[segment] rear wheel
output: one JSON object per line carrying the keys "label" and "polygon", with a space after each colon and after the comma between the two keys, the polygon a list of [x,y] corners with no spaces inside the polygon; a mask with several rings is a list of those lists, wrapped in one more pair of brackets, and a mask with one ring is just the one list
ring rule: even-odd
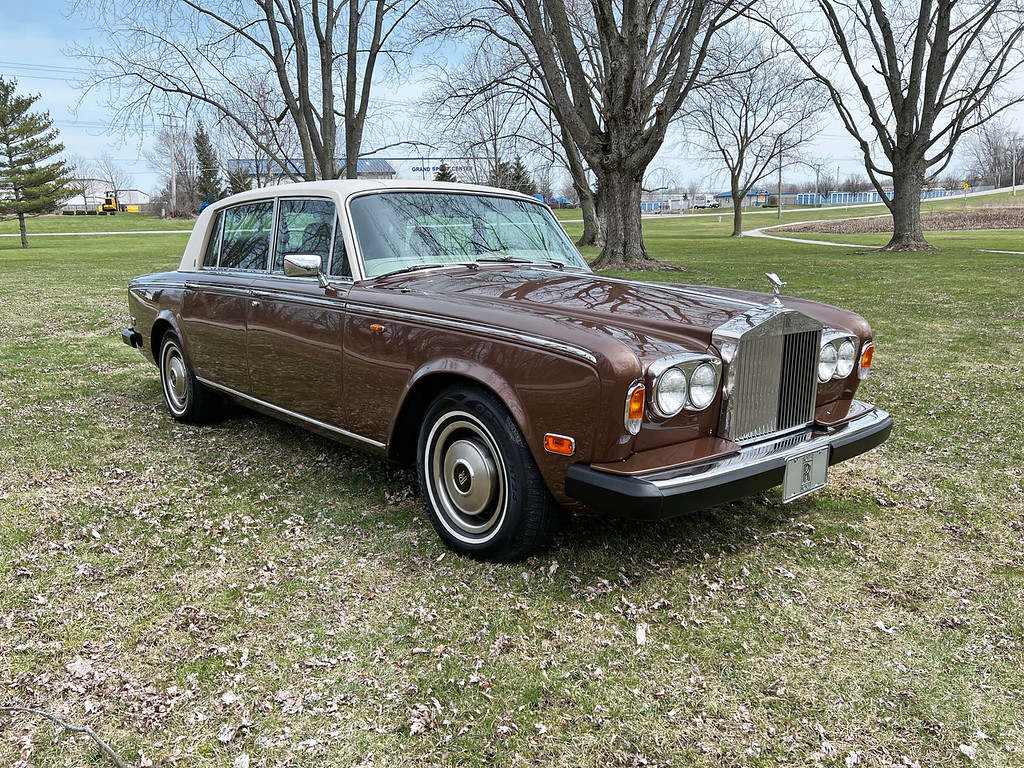
{"label": "rear wheel", "polygon": [[557,531],[562,513],[547,487],[514,420],[499,399],[489,392],[467,386],[449,389],[437,397],[428,409],[420,432],[417,468],[424,501],[434,528],[447,545],[458,552],[483,559],[505,562],[521,560],[544,549]]}
{"label": "rear wheel", "polygon": [[159,362],[160,376],[165,402],[174,419],[187,423],[198,424],[207,422],[212,418],[217,396],[197,380],[185,355],[179,339],[173,331],[168,331],[164,336],[160,345]]}

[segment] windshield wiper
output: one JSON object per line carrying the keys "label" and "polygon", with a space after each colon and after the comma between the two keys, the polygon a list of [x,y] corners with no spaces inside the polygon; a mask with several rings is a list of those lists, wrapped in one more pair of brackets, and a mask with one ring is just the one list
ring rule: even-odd
{"label": "windshield wiper", "polygon": [[460,267],[472,269],[478,269],[479,265],[475,262],[436,262],[434,263],[424,263],[416,264],[394,270],[379,275],[371,276],[377,279],[395,275],[428,269],[455,267]]}
{"label": "windshield wiper", "polygon": [[523,257],[517,257],[508,254],[501,256],[481,256],[475,260],[480,263],[502,263],[529,264],[537,266],[550,266],[561,270],[568,266],[563,262],[556,259],[546,259],[536,260]]}
{"label": "windshield wiper", "polygon": [[479,263],[536,263],[531,259],[520,257],[516,257],[506,253],[501,256],[485,256],[477,257],[476,260]]}

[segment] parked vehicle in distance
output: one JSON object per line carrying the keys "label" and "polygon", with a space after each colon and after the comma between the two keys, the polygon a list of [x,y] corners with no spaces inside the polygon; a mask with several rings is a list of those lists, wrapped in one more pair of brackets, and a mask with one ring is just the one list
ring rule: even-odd
{"label": "parked vehicle in distance", "polygon": [[720,208],[720,201],[713,195],[702,195],[695,198],[694,209]]}
{"label": "parked vehicle in distance", "polygon": [[199,217],[177,270],[137,277],[129,284],[130,325],[122,339],[157,364],[165,402],[175,420],[196,424],[216,417],[222,396],[415,468],[433,527],[448,546],[462,553],[504,562],[536,554],[551,541],[565,510],[607,513],[648,520],[671,517],[782,484],[786,502],[824,486],[828,467],[882,443],[891,431],[890,415],[853,397],[870,367],[874,348],[869,324],[854,312],[778,294],[783,282],[772,274],[774,295],[705,287],[638,282],[593,274],[545,205],[528,197],[497,189],[427,182],[335,181],[305,183],[253,190],[212,203]]}

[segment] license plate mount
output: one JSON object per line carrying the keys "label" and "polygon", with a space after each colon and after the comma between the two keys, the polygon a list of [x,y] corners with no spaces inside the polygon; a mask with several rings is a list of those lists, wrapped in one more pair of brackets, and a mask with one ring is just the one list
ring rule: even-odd
{"label": "license plate mount", "polygon": [[783,487],[783,502],[788,503],[820,489],[826,485],[830,449],[827,445],[815,450],[789,457],[786,464]]}

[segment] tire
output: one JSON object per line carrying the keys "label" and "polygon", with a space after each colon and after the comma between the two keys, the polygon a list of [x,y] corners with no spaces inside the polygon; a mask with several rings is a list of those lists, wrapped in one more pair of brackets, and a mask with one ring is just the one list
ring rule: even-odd
{"label": "tire", "polygon": [[423,499],[433,527],[445,544],[461,554],[496,562],[515,562],[540,552],[548,546],[559,528],[561,511],[546,485],[516,423],[501,401],[491,393],[470,386],[460,386],[443,391],[428,408],[420,432],[417,455],[417,471]]}
{"label": "tire", "polygon": [[173,331],[168,331],[161,341],[158,361],[162,388],[165,403],[172,416],[180,422],[194,424],[204,424],[212,419],[217,400],[216,395],[197,380],[186,357],[179,339]]}

